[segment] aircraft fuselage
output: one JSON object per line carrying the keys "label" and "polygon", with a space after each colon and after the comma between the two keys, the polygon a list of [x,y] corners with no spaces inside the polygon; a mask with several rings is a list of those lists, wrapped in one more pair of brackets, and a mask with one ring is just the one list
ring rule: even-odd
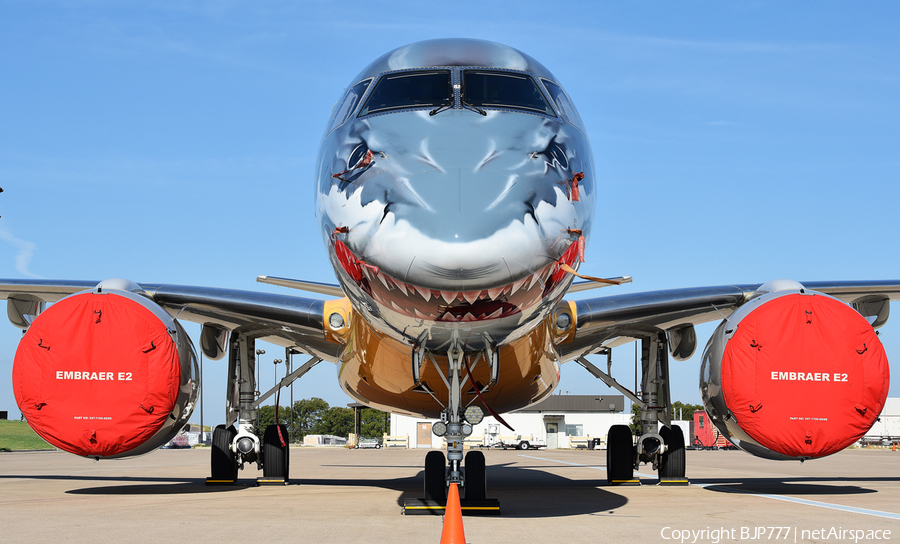
{"label": "aircraft fuselage", "polygon": [[594,204],[595,182],[591,149],[577,113],[556,78],[536,60],[507,46],[476,40],[447,39],[416,43],[385,54],[363,70],[353,81],[334,110],[318,155],[316,192],[318,221],[334,270],[351,303],[375,334],[402,343],[396,350],[407,351],[413,344],[439,352],[458,339],[468,351],[501,346],[533,332],[559,302],[573,278],[558,265],[579,266],[579,251],[589,235]]}

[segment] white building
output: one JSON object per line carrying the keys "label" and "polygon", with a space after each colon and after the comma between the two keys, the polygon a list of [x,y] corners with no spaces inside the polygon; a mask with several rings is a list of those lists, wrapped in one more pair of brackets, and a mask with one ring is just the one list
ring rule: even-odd
{"label": "white building", "polygon": [[865,439],[882,439],[897,440],[900,436],[900,398],[888,398],[880,415],[879,420],[875,422],[873,426],[865,435]]}
{"label": "white building", "polygon": [[[624,413],[625,404],[623,395],[552,395],[534,406],[500,416],[516,431],[510,431],[489,415],[475,427],[466,443],[489,445],[493,429],[497,438],[513,438],[520,435],[524,441],[530,437],[533,442],[545,444],[551,449],[573,447],[576,443],[583,444],[583,440],[572,440],[570,446],[570,438],[575,437],[582,439],[586,437],[605,439],[610,427],[616,424],[630,424],[631,413]],[[409,436],[409,448],[443,449],[442,438],[431,433],[431,425],[439,420],[391,414],[391,436]]]}

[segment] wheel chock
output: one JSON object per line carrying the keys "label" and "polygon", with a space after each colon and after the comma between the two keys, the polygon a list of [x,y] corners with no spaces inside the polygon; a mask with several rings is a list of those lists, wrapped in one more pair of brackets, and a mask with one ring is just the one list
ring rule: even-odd
{"label": "wheel chock", "polygon": [[637,479],[628,479],[626,480],[612,480],[609,484],[616,486],[642,486],[641,480]]}
{"label": "wheel chock", "polygon": [[687,478],[675,479],[664,479],[660,478],[658,485],[663,486],[688,486],[691,484]]}
{"label": "wheel chock", "polygon": [[[407,515],[437,515],[441,516],[445,514],[445,504],[437,501],[422,499],[404,499],[402,514]],[[488,499],[477,501],[464,499],[460,501],[460,508],[463,516],[501,515],[501,511],[498,499]]]}
{"label": "wheel chock", "polygon": [[220,479],[206,478],[205,485],[210,486],[225,486],[234,485],[238,482],[234,479]]}
{"label": "wheel chock", "polygon": [[282,477],[258,477],[256,480],[256,486],[281,486],[288,485],[288,481]]}

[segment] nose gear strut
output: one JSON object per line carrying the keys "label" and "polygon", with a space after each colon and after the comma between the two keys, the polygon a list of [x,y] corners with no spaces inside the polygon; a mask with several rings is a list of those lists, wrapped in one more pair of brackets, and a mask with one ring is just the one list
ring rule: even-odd
{"label": "nose gear strut", "polygon": [[[446,490],[454,483],[465,492],[465,497],[461,501],[462,513],[500,514],[499,501],[486,499],[485,455],[479,451],[471,451],[463,457],[465,438],[473,433],[473,424],[480,422],[481,411],[476,407],[463,405],[462,388],[470,378],[480,397],[479,385],[475,382],[470,370],[482,359],[482,353],[478,354],[471,368],[467,362],[467,354],[458,338],[454,338],[446,354],[448,365],[446,376],[430,351],[422,347],[413,350],[413,374],[418,383],[421,366],[427,361],[434,365],[449,391],[448,401],[441,413],[441,421],[434,424],[432,428],[433,433],[444,438],[447,445],[446,466],[443,453],[439,451],[431,451],[426,455],[424,482],[425,497],[421,499],[405,499],[404,504],[404,514],[434,513],[442,515],[446,504]],[[491,369],[491,382],[482,391],[496,383],[499,358],[496,349],[487,348],[485,352],[487,362]],[[478,414],[478,421],[469,421],[466,414]],[[463,377],[463,367],[467,371]]]}

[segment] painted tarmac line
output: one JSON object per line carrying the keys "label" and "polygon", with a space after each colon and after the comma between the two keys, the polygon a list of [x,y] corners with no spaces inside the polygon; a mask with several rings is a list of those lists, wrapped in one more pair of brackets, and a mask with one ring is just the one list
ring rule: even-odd
{"label": "painted tarmac line", "polygon": [[[896,513],[860,508],[781,495],[770,494],[739,490],[731,487],[709,484],[698,484],[692,483],[689,485],[704,488],[719,489],[731,493],[749,495],[805,505],[853,513],[873,516],[896,520],[900,520],[900,514]],[[598,470],[606,470],[605,466],[596,466],[525,455],[519,455],[522,457]],[[657,475],[634,473],[636,475],[648,478],[657,479]]]}
{"label": "painted tarmac line", "polygon": [[719,489],[731,493],[736,493],[761,497],[788,502],[852,513],[861,514],[885,518],[889,519],[900,520],[900,514],[889,512],[860,508],[793,497],[789,496],[761,493],[750,491],[742,491],[730,487],[711,484],[690,484],[703,488]]}

